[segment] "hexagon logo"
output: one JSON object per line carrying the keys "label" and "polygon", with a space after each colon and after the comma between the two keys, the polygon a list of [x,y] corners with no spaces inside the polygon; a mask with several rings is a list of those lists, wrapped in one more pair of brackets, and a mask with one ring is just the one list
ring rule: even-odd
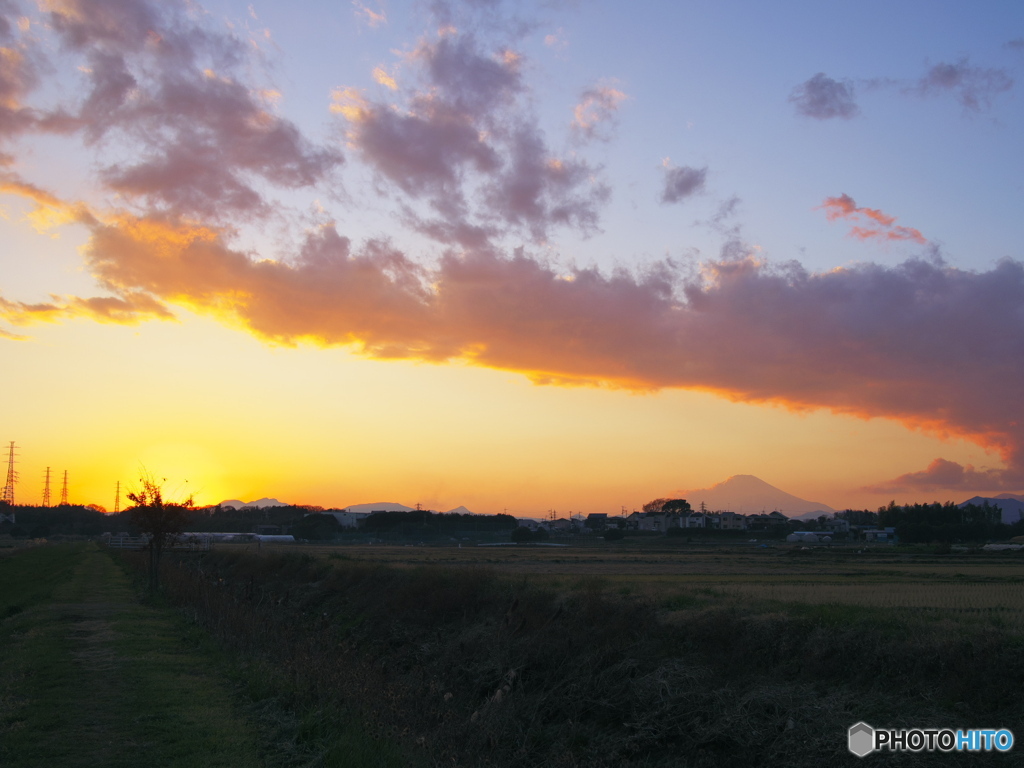
{"label": "hexagon logo", "polygon": [[849,728],[848,733],[848,748],[850,752],[859,757],[863,757],[874,751],[874,731],[873,727],[863,722],[859,722]]}

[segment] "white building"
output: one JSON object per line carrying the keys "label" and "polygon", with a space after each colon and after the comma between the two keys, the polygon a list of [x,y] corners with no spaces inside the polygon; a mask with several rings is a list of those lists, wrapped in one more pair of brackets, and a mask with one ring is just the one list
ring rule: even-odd
{"label": "white building", "polygon": [[325,513],[334,516],[340,526],[344,528],[357,528],[365,518],[372,514],[368,512],[350,512],[346,510],[339,512],[329,512]]}

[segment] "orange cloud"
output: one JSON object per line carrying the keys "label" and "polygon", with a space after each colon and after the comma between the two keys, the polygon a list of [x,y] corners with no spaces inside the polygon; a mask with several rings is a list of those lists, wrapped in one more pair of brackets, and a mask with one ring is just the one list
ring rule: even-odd
{"label": "orange cloud", "polygon": [[1007,259],[983,274],[961,270],[933,261],[911,260],[894,267],[867,264],[816,275],[793,263],[779,268],[749,256],[709,263],[700,277],[681,281],[669,263],[656,265],[641,274],[580,269],[558,270],[519,251],[507,257],[488,249],[446,255],[435,269],[426,269],[385,243],[374,241],[357,250],[330,225],[311,233],[288,261],[259,261],[231,248],[218,230],[163,219],[122,216],[95,226],[86,254],[91,269],[106,287],[122,296],[150,295],[159,305],[176,304],[217,316],[272,342],[351,346],[370,357],[440,361],[460,359],[478,365],[523,373],[537,382],[604,385],[639,390],[679,387],[712,391],[736,401],[778,403],[796,409],[821,408],[862,417],[885,417],[945,437],[965,437],[1002,455],[1008,469],[941,474],[941,478],[1005,488],[1024,486],[1024,421],[1018,387],[1024,373],[1024,265]]}
{"label": "orange cloud", "polygon": [[26,217],[37,230],[43,232],[63,224],[75,222],[87,223],[93,220],[93,216],[86,205],[79,203],[69,203],[60,199],[51,193],[35,185],[26,182],[13,173],[0,172],[0,195],[5,194],[20,196],[33,202],[36,206]]}
{"label": "orange cloud", "polygon": [[396,81],[393,76],[389,75],[386,70],[381,67],[377,67],[373,70],[372,74],[375,81],[391,90],[397,90],[398,86]]}
{"label": "orange cloud", "polygon": [[896,218],[876,209],[857,207],[855,201],[848,195],[844,194],[838,197],[826,198],[821,207],[826,211],[826,218],[830,221],[844,219],[853,222],[848,235],[863,240],[878,238],[893,241],[909,240],[922,244],[928,243],[926,239],[918,229],[895,225]]}
{"label": "orange cloud", "polygon": [[28,337],[18,334],[13,333],[0,328],[0,338],[17,341],[27,340]]}
{"label": "orange cloud", "polygon": [[[30,304],[10,301],[0,297],[0,317],[15,325],[28,325],[40,322],[57,322],[67,319],[85,318],[100,322],[134,325],[145,320],[158,319],[174,319],[174,315],[150,295],[137,292],[128,292],[118,297],[96,297],[90,298],[68,297],[51,297],[54,302]],[[8,338],[24,338],[10,333]]]}

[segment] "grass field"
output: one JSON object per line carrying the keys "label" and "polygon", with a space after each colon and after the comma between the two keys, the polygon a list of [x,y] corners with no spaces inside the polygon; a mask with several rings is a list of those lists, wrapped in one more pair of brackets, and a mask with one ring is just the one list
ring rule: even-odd
{"label": "grass field", "polygon": [[[279,654],[310,697],[337,697],[368,713],[378,732],[391,733],[434,765],[583,766],[704,766],[860,764],[846,751],[845,730],[859,720],[895,727],[973,727],[979,723],[1020,723],[1019,681],[1024,675],[1024,558],[1015,552],[937,554],[925,548],[865,547],[804,548],[764,542],[674,542],[653,538],[573,547],[400,546],[384,545],[217,547],[208,555],[179,561],[174,574],[176,599],[227,642],[245,653]],[[977,755],[876,755],[891,765],[973,765]]]}
{"label": "grass field", "polygon": [[784,544],[761,546],[757,543],[665,544],[663,539],[581,548],[444,546],[388,546],[302,547],[302,551],[323,558],[409,567],[429,565],[493,569],[504,574],[524,576],[549,585],[570,587],[578,580],[599,580],[607,590],[652,601],[665,610],[692,604],[741,604],[748,609],[774,610],[812,606],[849,606],[878,609],[889,614],[975,623],[983,622],[1024,632],[1024,552],[976,552],[938,555],[927,551],[882,546],[805,549]]}

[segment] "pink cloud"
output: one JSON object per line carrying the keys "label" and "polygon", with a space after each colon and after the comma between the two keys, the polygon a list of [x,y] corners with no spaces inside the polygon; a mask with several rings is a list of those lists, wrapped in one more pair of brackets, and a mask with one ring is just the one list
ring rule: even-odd
{"label": "pink cloud", "polygon": [[893,241],[901,241],[908,240],[922,244],[928,242],[918,229],[895,225],[896,218],[876,209],[857,207],[855,201],[848,195],[844,194],[838,197],[827,197],[821,206],[826,212],[826,217],[830,222],[842,219],[852,222],[848,236],[863,240],[878,239]]}
{"label": "pink cloud", "polygon": [[598,138],[604,140],[610,138],[605,127],[614,124],[616,114],[621,105],[627,98],[626,94],[609,84],[600,84],[584,90],[579,101],[573,111],[572,129],[587,139]]}
{"label": "pink cloud", "polygon": [[[521,72],[522,58],[505,45],[486,49],[473,34],[448,30],[434,41],[423,41],[407,59],[409,80],[419,85],[400,91],[400,104],[372,100],[347,88],[336,91],[334,110],[347,120],[349,145],[372,169],[406,196],[408,218],[423,234],[469,235],[453,241],[466,248],[509,231],[525,232],[541,242],[552,228],[566,225],[589,233],[597,227],[598,210],[608,197],[608,187],[594,179],[596,170],[580,157],[555,154],[547,144],[536,118],[530,114]],[[415,203],[427,203],[430,215],[414,213]]]}
{"label": "pink cloud", "polygon": [[262,95],[266,91],[246,82],[245,66],[251,54],[242,40],[201,25],[191,17],[185,4],[139,0],[62,0],[49,4],[49,19],[67,53],[83,61],[86,83],[82,100],[62,118],[64,130],[79,129],[90,143],[115,138],[131,147],[130,159],[105,165],[100,176],[111,189],[152,209],[207,218],[267,212],[271,209],[257,183],[262,180],[287,189],[310,187],[327,178],[342,159],[337,149],[316,147],[304,138],[293,123],[276,115]]}
{"label": "pink cloud", "polygon": [[940,458],[934,460],[925,470],[902,475],[890,481],[865,488],[869,491],[879,493],[921,493],[952,490],[975,491],[1015,489],[1024,487],[1024,469],[1017,463],[1007,469],[985,469],[979,470],[970,465],[964,466],[959,463]]}

